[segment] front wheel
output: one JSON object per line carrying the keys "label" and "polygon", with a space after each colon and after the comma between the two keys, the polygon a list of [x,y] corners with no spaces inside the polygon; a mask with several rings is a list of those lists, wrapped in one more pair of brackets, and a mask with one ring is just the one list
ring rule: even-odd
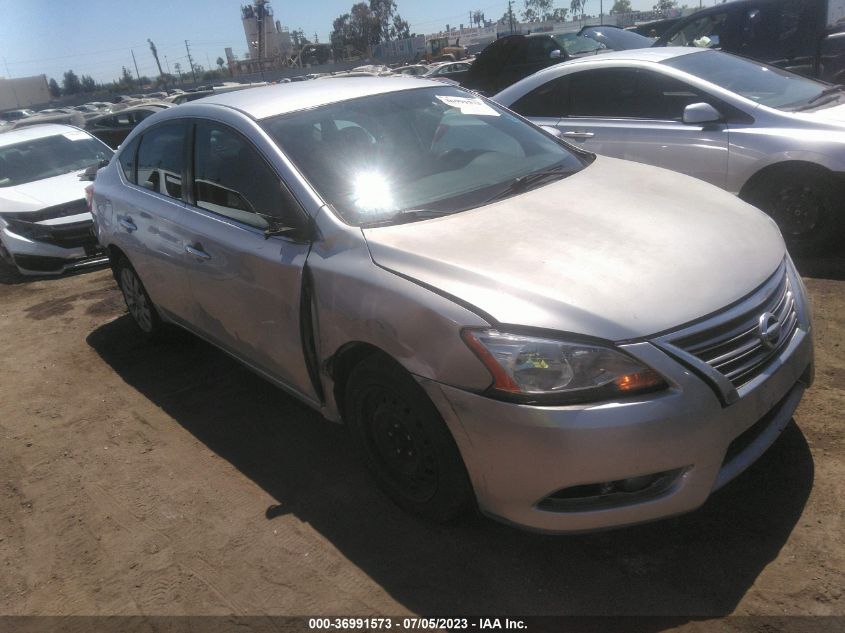
{"label": "front wheel", "polygon": [[836,241],[842,231],[843,221],[838,193],[843,188],[829,175],[812,168],[795,167],[783,170],[768,178],[750,192],[746,200],[771,216],[779,227],[790,252],[794,256],[814,255],[825,251]]}
{"label": "front wheel", "polygon": [[374,354],[355,367],[346,387],[345,418],[352,440],[380,486],[389,497],[403,509],[433,521],[446,522],[462,514],[473,505],[472,491],[462,459],[452,436],[436,409],[421,388],[403,368],[386,355]]}

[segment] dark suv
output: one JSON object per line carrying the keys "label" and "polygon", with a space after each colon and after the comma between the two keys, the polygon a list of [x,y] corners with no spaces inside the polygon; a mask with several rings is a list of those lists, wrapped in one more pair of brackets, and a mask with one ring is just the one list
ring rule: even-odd
{"label": "dark suv", "polygon": [[661,36],[654,46],[705,46],[768,63],[803,75],[837,83],[845,82],[845,17],[827,0],[737,0],[697,12],[677,22]]}
{"label": "dark suv", "polygon": [[604,45],[592,39],[571,33],[559,34],[538,33],[527,35],[510,35],[494,41],[479,54],[461,84],[466,87],[486,95],[492,95],[523,78],[551,65],[574,58],[593,54],[606,49]]}

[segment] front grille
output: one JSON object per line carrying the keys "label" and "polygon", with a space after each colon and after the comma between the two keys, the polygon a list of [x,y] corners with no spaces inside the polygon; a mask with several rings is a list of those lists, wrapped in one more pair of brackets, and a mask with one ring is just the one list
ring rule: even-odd
{"label": "front grille", "polygon": [[35,238],[39,241],[50,243],[65,248],[92,247],[96,246],[97,240],[93,232],[93,223],[91,220],[70,224],[46,226],[41,224],[41,229],[46,229],[44,236]]}
{"label": "front grille", "polygon": [[[699,359],[724,376],[737,388],[747,383],[764,371],[767,365],[786,345],[792,338],[798,326],[795,298],[786,267],[782,265],[763,297],[755,295],[748,306],[742,306],[739,316],[670,341],[672,345]],[[773,336],[765,343],[761,331],[761,319],[768,313],[773,314],[779,329],[779,335]],[[770,319],[769,330],[774,327],[775,321]]]}

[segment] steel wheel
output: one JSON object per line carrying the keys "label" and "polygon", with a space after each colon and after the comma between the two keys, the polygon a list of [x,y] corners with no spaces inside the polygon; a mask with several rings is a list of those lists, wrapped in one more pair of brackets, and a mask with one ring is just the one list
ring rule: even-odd
{"label": "steel wheel", "polygon": [[364,396],[363,416],[368,450],[372,459],[376,461],[392,485],[416,502],[423,503],[431,499],[437,491],[438,481],[435,459],[431,442],[426,433],[422,422],[409,405],[398,398],[396,394],[380,386],[375,386]]}
{"label": "steel wheel", "polygon": [[793,186],[783,188],[774,195],[773,207],[768,211],[780,228],[787,240],[794,238],[799,239],[811,234],[818,228],[827,206],[828,202],[827,196],[818,191],[806,186]]}
{"label": "steel wheel", "polygon": [[816,255],[825,251],[839,240],[845,219],[838,206],[843,186],[835,180],[830,173],[815,166],[801,165],[788,165],[770,172],[743,195],[746,200],[771,216],[780,229],[789,250],[793,256]]}
{"label": "steel wheel", "polygon": [[474,504],[472,490],[463,461],[451,433],[424,391],[402,366],[384,354],[373,353],[354,368],[346,384],[344,404],[344,416],[351,438],[383,491],[400,507],[431,520],[443,522],[457,517]]}

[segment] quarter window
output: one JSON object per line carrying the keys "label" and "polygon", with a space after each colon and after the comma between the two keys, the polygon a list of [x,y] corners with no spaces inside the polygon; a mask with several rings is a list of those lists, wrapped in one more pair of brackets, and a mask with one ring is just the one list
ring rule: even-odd
{"label": "quarter window", "polygon": [[194,193],[196,206],[263,230],[270,226],[268,219],[272,217],[283,218],[291,213],[291,199],[278,177],[246,139],[226,127],[213,123],[198,123],[196,130],[194,160]]}
{"label": "quarter window", "polygon": [[129,182],[136,184],[136,175],[135,171],[136,163],[136,155],[138,147],[138,139],[135,139],[132,143],[123,149],[119,157],[119,161],[125,178]]}
{"label": "quarter window", "polygon": [[184,164],[184,148],[185,134],[187,127],[184,123],[177,122],[162,125],[151,129],[142,136],[137,158],[137,184],[150,190],[175,199],[182,199],[182,179]]}

